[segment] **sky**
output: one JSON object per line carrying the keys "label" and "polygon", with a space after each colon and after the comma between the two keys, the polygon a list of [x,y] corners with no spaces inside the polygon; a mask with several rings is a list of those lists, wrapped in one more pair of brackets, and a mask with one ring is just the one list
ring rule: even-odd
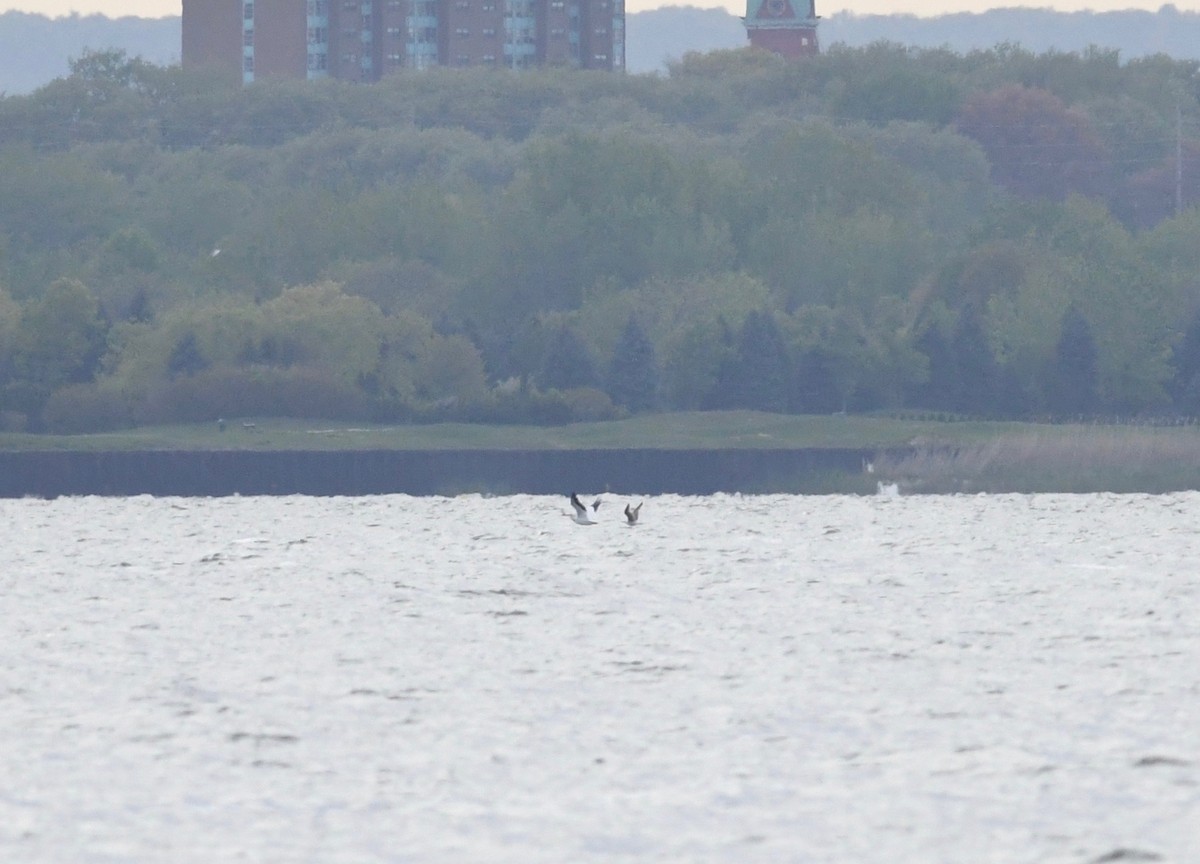
{"label": "sky", "polygon": [[[859,14],[911,14],[927,16],[958,12],[981,12],[998,7],[1024,6],[1056,9],[1063,12],[1089,10],[1100,12],[1134,8],[1155,11],[1164,4],[1164,0],[1054,0],[1050,2],[1022,2],[1018,0],[817,0],[817,11],[820,16],[849,11]],[[115,17],[126,15],[153,17],[180,15],[181,0],[18,0],[11,2],[0,1],[0,12],[13,10],[40,13],[54,17],[72,13],[89,14],[97,13]],[[689,5],[707,8],[723,6],[736,14],[745,14],[745,0],[626,0],[627,12],[635,12],[666,5]],[[1200,0],[1178,0],[1173,4],[1182,11],[1200,11]]]}

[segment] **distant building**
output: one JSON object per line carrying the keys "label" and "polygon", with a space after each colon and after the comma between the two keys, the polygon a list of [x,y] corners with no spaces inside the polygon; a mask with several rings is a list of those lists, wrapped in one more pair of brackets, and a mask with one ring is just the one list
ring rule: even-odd
{"label": "distant building", "polygon": [[267,77],[376,81],[394,71],[444,66],[520,69],[544,65],[619,71],[625,68],[624,0],[182,0],[182,62],[185,68],[212,66],[240,71],[245,82]]}
{"label": "distant building", "polygon": [[817,54],[819,50],[817,36],[818,17],[815,12],[815,0],[747,0],[747,14],[743,19],[751,46],[767,50],[788,58],[794,58]]}

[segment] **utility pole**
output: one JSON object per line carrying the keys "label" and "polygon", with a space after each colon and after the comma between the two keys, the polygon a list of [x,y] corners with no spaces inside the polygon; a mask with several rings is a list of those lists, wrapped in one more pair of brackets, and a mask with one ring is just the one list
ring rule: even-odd
{"label": "utility pole", "polygon": [[1177,218],[1182,212],[1182,195],[1183,179],[1182,156],[1182,126],[1181,103],[1177,99],[1176,108],[1176,138],[1175,169],[1175,214]]}

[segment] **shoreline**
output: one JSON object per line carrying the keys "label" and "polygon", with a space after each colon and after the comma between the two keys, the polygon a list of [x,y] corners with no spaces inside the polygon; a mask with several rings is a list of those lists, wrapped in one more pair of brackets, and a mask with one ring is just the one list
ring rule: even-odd
{"label": "shoreline", "polygon": [[875,494],[883,485],[904,494],[1049,493],[1162,493],[1200,489],[1200,435],[1195,427],[1059,425],[971,422],[954,423],[874,417],[765,415],[748,411],[703,414],[649,416],[623,421],[555,427],[479,427],[459,424],[425,427],[313,428],[311,422],[267,419],[240,423],[240,431],[223,432],[210,425],[142,429],[86,436],[0,436],[0,497],[79,495],[363,495],[401,493],[417,495],[540,494],[614,490],[614,494]]}
{"label": "shoreline", "polygon": [[[560,450],[302,450],[0,451],[0,498],[79,496],[159,496],[214,497],[234,495],[280,495],[347,496],[389,494],[431,495],[484,494],[566,494],[574,490],[627,494],[818,493],[874,491],[875,481],[863,472],[863,463],[875,458],[877,451],[860,448],[710,449],[607,448]],[[857,478],[861,489],[846,489],[851,478]]]}

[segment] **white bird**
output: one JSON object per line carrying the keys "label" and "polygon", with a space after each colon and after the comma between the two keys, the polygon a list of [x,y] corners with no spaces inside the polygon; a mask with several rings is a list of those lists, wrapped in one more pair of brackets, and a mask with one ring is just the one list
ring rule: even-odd
{"label": "white bird", "polygon": [[578,524],[585,525],[592,525],[597,524],[588,517],[587,508],[580,501],[576,493],[572,493],[570,499],[574,512],[571,518]]}
{"label": "white bird", "polygon": [[600,497],[596,497],[591,506],[594,513],[598,510],[601,505],[602,501]]}
{"label": "white bird", "polygon": [[642,505],[645,502],[640,502],[636,507],[632,507],[627,503],[624,511],[628,525],[633,525],[637,523]]}

